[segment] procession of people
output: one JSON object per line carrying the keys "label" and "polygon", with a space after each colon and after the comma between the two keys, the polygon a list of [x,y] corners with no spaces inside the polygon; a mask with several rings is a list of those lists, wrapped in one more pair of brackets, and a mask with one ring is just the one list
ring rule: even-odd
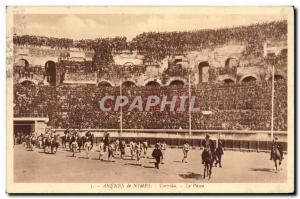
{"label": "procession of people", "polygon": [[[129,157],[130,160],[134,160],[137,166],[142,166],[142,159],[153,159],[155,160],[153,168],[159,169],[161,164],[166,164],[167,150],[168,147],[165,140],[159,140],[154,145],[153,151],[149,154],[149,148],[150,144],[147,139],[130,139],[129,143],[123,138],[114,138],[110,136],[109,132],[105,131],[102,138],[96,138],[92,132],[88,131],[84,133],[79,129],[66,129],[61,137],[54,129],[47,128],[44,133],[38,135],[33,131],[28,135],[23,143],[26,149],[32,151],[36,148],[43,149],[44,153],[53,154],[57,152],[59,147],[72,154],[72,157],[77,158],[79,154],[83,151],[85,152],[85,158],[89,160],[92,149],[99,153],[98,160],[101,161],[114,162],[118,159],[123,160],[129,160],[125,157]],[[204,177],[208,176],[210,179],[212,171],[212,167],[222,167],[222,157],[224,154],[223,143],[221,139],[214,141],[211,139],[209,134],[206,134],[205,138],[201,143],[200,149],[203,149],[201,153],[201,160],[204,167]],[[283,159],[283,153],[281,145],[278,141],[278,137],[275,136],[273,140],[271,148],[270,159],[275,162],[276,172],[278,167],[280,166]],[[182,163],[188,163],[188,153],[191,149],[191,147],[188,140],[185,140],[182,146],[178,147],[182,149],[183,155]],[[104,157],[106,153],[108,157]]]}

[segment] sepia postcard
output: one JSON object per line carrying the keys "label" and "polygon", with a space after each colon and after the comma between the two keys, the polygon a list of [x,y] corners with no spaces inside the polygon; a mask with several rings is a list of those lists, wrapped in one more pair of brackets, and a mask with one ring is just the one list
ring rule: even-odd
{"label": "sepia postcard", "polygon": [[36,7],[8,6],[6,11],[7,29],[6,69],[7,73],[7,149],[6,191],[11,194],[24,193],[83,193],[98,194],[135,193],[191,193],[195,194],[218,193],[295,193],[294,104],[294,7],[287,7],[96,7]]}

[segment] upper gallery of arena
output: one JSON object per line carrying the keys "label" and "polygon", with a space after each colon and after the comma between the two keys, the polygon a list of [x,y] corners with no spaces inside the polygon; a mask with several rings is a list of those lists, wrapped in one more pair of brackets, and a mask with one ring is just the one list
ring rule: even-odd
{"label": "upper gallery of arena", "polygon": [[198,30],[183,32],[145,32],[138,35],[129,41],[124,37],[74,40],[65,38],[58,38],[24,35],[14,35],[13,39],[14,47],[14,83],[20,83],[28,81],[38,84],[53,85],[82,83],[99,85],[118,86],[122,83],[139,86],[154,85],[166,86],[171,85],[185,85],[190,83],[196,85],[209,82],[218,83],[237,83],[270,80],[272,73],[272,67],[275,67],[275,79],[286,79],[287,65],[287,21],[275,21],[244,26],[240,26],[217,29]]}

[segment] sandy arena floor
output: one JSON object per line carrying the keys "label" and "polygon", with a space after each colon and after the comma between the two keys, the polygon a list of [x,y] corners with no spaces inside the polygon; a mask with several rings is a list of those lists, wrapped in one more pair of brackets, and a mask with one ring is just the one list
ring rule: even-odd
{"label": "sandy arena floor", "polygon": [[[266,153],[225,151],[223,158],[223,168],[213,167],[211,180],[203,179],[203,166],[201,163],[201,150],[191,150],[188,155],[188,163],[181,163],[183,155],[181,149],[172,149],[168,148],[166,152],[165,163],[161,165],[159,170],[154,168],[154,159],[144,158],[141,160],[142,166],[135,165],[135,160],[131,160],[129,156],[126,156],[124,160],[116,157],[114,162],[107,162],[107,154],[104,155],[105,161],[98,161],[98,153],[95,147],[90,155],[90,159],[86,159],[84,152],[79,153],[77,158],[71,157],[72,153],[62,148],[55,154],[44,154],[40,148],[33,151],[28,151],[21,145],[14,146],[14,182],[63,182],[67,183],[82,182],[90,183],[94,182],[103,183],[121,182],[142,183],[156,183],[163,182],[167,183],[198,182],[222,182],[226,183],[241,182],[285,182],[287,174],[286,167],[286,159],[283,160],[282,171],[275,173],[273,161],[269,160],[270,155]],[[153,149],[149,149],[147,154],[151,155]],[[129,154],[128,148],[125,155]]]}

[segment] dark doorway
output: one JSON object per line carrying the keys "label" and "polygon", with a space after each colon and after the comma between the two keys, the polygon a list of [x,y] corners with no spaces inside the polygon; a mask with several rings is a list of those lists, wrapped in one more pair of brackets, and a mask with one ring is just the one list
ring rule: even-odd
{"label": "dark doorway", "polygon": [[224,83],[227,84],[231,84],[236,83],[231,79],[224,79]]}
{"label": "dark doorway", "polygon": [[180,80],[176,80],[172,81],[169,85],[172,87],[183,87],[184,86],[184,82]]}
{"label": "dark doorway", "polygon": [[98,83],[98,87],[112,87],[112,86],[109,82],[103,81]]}
{"label": "dark doorway", "polygon": [[246,83],[251,82],[255,82],[256,80],[256,78],[252,76],[247,76],[249,77],[246,77],[241,81]]}
{"label": "dark doorway", "polygon": [[[282,80],[285,78],[283,76],[279,75],[274,75],[274,81]],[[272,81],[272,76],[268,79],[271,81]]]}
{"label": "dark doorway", "polygon": [[14,140],[15,144],[21,144],[24,138],[24,136],[28,135],[35,130],[35,125],[34,121],[14,121],[14,130],[13,128],[14,134]]}
{"label": "dark doorway", "polygon": [[154,81],[149,81],[148,83],[147,81],[146,87],[159,87],[160,85],[158,82]]}
{"label": "dark doorway", "polygon": [[203,62],[199,63],[198,67],[199,73],[199,83],[206,82],[210,81],[209,80],[209,64],[206,60],[206,62]]}
{"label": "dark doorway", "polygon": [[47,81],[50,85],[56,85],[56,66],[54,61],[47,61],[45,65],[45,69]]}
{"label": "dark doorway", "polygon": [[126,81],[122,83],[122,86],[127,87],[135,87],[136,86],[134,82],[128,81]]}

